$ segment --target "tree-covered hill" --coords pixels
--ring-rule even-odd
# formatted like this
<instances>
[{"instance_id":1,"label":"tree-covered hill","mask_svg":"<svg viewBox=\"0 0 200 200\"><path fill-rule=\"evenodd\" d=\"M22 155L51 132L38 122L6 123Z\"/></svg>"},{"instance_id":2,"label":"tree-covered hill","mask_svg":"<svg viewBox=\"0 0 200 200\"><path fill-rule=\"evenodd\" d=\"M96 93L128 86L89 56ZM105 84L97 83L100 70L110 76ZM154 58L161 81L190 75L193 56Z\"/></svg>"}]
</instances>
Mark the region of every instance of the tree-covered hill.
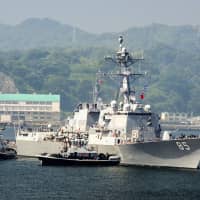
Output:
<instances>
[{"instance_id":1,"label":"tree-covered hill","mask_svg":"<svg viewBox=\"0 0 200 200\"><path fill-rule=\"evenodd\" d=\"M90 47L86 48L71 48L41 49L37 49L21 51L0 52L0 71L13 79L19 92L28 93L52 93L61 94L61 105L63 110L68 111L73 110L74 106L81 101L92 101L92 89L94 85L96 72L100 69L103 71L111 71L117 69L111 64L104 62L104 55L111 54L114 50L103 48ZM143 91L143 87L147 85L145 92L145 98L144 103L149 103L158 111L185 112L192 112L198 114L200 113L200 106L199 102L200 96L200 82L199 75L200 55L195 55L163 45L159 45L151 49L144 51L145 60L141 63L135 66L135 70L148 72L149 74L136 83L137 97ZM108 79L103 79L102 90L101 95L106 102L116 95L114 89L116 82Z\"/></svg>"}]
</instances>

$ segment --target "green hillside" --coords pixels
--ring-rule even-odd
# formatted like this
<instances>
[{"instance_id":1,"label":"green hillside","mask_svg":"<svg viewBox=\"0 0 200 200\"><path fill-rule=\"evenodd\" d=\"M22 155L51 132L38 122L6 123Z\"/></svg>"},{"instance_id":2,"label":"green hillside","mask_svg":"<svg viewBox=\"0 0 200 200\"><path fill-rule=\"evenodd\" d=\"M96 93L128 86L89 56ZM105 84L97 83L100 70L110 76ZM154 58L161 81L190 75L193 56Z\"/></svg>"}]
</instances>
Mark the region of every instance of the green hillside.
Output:
<instances>
[{"instance_id":1,"label":"green hillside","mask_svg":"<svg viewBox=\"0 0 200 200\"><path fill-rule=\"evenodd\" d=\"M106 71L110 71L114 70L114 66L104 62L104 55L111 53L110 49L92 48L74 49L36 50L0 52L0 67L1 71L13 79L20 92L27 93L50 93L61 94L62 108L65 110L72 110L75 105L81 101L91 101L92 97L92 90L95 80L95 73L100 69ZM136 66L136 70L140 70L148 72L148 76L140 80L140 83L136 82L136 89L138 89L138 96L144 85L148 83L148 89L145 94L145 103L151 103L156 110L161 111L189 112L200 113L200 107L198 99L200 98L200 86L199 71L200 55L192 55L186 52L180 51L161 45L144 52L146 60ZM109 100L111 95L115 95L113 87L116 85L113 81L104 79L102 87L102 96L105 101Z\"/></svg>"}]
</instances>

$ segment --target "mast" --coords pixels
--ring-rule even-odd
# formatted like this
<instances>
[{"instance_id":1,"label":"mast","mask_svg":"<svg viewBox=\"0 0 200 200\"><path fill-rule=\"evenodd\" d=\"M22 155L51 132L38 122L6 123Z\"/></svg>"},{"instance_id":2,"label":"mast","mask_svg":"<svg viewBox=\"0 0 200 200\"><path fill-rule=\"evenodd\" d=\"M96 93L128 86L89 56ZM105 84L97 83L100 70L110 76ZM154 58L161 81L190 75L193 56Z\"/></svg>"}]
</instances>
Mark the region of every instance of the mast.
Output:
<instances>
[{"instance_id":1,"label":"mast","mask_svg":"<svg viewBox=\"0 0 200 200\"><path fill-rule=\"evenodd\" d=\"M126 104L133 103L135 100L135 91L131 90L130 83L130 78L133 77L139 77L145 74L135 73L131 72L130 66L131 66L137 62L143 60L143 56L142 54L137 56L131 55L123 45L123 38L121 35L118 40L119 40L119 48L115 56L111 57L109 56L105 57L105 60L111 61L119 66L120 68L119 72L115 73L111 73L112 76L120 76L122 79L120 88L119 92L122 96L123 94L123 103Z\"/></svg>"},{"instance_id":2,"label":"mast","mask_svg":"<svg viewBox=\"0 0 200 200\"><path fill-rule=\"evenodd\" d=\"M96 104L97 103L99 98L101 97L99 97L100 91L100 87L101 81L99 75L99 73L97 73L96 76L95 84L93 90L93 103Z\"/></svg>"}]
</instances>

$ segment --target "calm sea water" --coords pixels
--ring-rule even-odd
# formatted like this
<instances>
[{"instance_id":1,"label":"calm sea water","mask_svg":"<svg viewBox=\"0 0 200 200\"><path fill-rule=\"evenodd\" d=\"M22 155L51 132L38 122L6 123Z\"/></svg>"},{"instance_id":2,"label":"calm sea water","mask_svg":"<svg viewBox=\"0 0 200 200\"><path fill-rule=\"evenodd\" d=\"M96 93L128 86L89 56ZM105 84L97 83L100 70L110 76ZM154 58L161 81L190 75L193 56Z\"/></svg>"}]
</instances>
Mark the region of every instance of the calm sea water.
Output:
<instances>
[{"instance_id":1,"label":"calm sea water","mask_svg":"<svg viewBox=\"0 0 200 200\"><path fill-rule=\"evenodd\" d=\"M152 168L124 167L59 167L41 166L39 161L36 159L20 159L16 160L0 161L0 200L25 200L29 199L56 200L60 200L69 199L74 200L78 199L89 200L99 200L103 199L112 200L125 200L134 199L138 200L169 199L185 199L190 200L200 199L200 171L196 170L175 170Z\"/></svg>"},{"instance_id":2,"label":"calm sea water","mask_svg":"<svg viewBox=\"0 0 200 200\"><path fill-rule=\"evenodd\" d=\"M166 199L173 200L200 200L200 170L182 170L157 168L123 167L122 166L116 167L59 167L41 166L39 161L36 159L18 159L16 160L0 161L0 200L60 200L105 200L127 200L131 199L136 200L168 200ZM5 138L12 139L13 135L9 133L5 133Z\"/></svg>"}]
</instances>

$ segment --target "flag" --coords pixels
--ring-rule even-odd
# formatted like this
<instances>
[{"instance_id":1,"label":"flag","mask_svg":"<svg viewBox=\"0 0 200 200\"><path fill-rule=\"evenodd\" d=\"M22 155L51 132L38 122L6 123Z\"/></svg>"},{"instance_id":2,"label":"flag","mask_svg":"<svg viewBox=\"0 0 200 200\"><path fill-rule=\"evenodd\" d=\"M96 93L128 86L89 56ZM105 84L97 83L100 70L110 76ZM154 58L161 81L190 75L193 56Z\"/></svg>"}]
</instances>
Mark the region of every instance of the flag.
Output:
<instances>
[{"instance_id":1,"label":"flag","mask_svg":"<svg viewBox=\"0 0 200 200\"><path fill-rule=\"evenodd\" d=\"M100 84L104 83L102 82L104 81L99 79L98 82Z\"/></svg>"},{"instance_id":2,"label":"flag","mask_svg":"<svg viewBox=\"0 0 200 200\"><path fill-rule=\"evenodd\" d=\"M141 93L140 95L140 99L144 99L144 93Z\"/></svg>"}]
</instances>

